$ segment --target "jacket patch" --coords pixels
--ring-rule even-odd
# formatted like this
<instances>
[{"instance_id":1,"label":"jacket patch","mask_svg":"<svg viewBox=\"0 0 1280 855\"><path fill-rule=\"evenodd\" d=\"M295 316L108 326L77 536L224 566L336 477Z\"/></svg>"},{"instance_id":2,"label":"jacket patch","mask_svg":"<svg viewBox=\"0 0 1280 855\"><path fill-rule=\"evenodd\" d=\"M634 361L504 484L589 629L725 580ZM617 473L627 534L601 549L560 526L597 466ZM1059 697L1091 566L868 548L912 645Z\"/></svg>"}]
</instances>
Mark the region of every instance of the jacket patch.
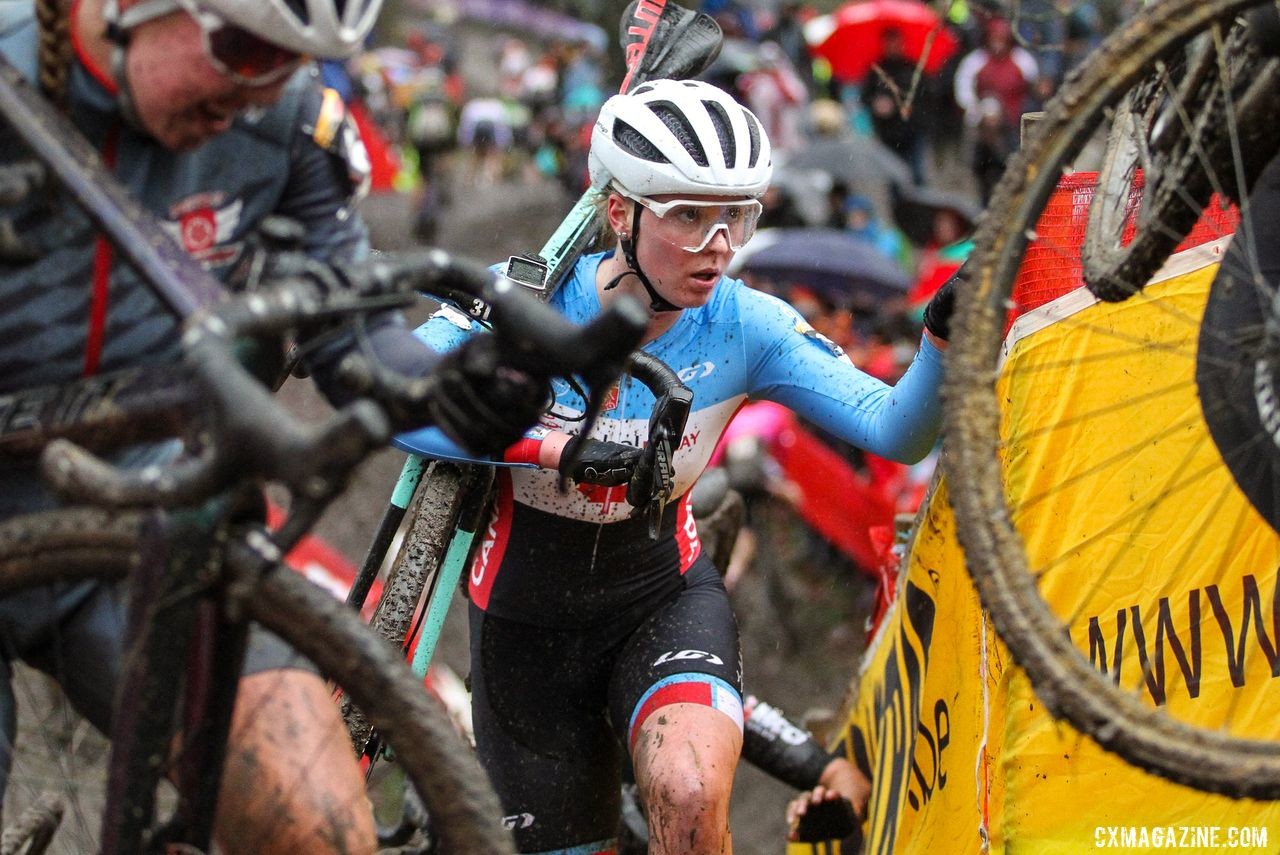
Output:
<instances>
[{"instance_id":1,"label":"jacket patch","mask_svg":"<svg viewBox=\"0 0 1280 855\"><path fill-rule=\"evenodd\" d=\"M194 258L207 266L221 266L235 259L243 248L241 242L230 242L242 217L243 201L238 198L227 202L225 192L202 192L186 197L169 208L169 217L161 224L182 246Z\"/></svg>"}]
</instances>

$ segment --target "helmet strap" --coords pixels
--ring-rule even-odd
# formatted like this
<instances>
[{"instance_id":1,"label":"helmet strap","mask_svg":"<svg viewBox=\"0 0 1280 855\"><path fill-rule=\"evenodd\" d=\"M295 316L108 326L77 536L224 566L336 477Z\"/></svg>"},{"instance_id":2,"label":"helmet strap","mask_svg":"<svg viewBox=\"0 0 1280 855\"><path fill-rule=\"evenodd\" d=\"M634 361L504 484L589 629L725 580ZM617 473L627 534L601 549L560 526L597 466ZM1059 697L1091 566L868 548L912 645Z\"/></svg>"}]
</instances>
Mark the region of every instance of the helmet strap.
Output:
<instances>
[{"instance_id":1,"label":"helmet strap","mask_svg":"<svg viewBox=\"0 0 1280 855\"><path fill-rule=\"evenodd\" d=\"M638 239L642 206L633 202L634 208L632 227L630 235L619 239L626 262L631 269L610 282L605 290L615 287L620 279L628 273L633 273L645 289L651 301L649 309L654 313L680 311L682 308L673 304L660 295L640 267L635 250L635 244Z\"/></svg>"},{"instance_id":2,"label":"helmet strap","mask_svg":"<svg viewBox=\"0 0 1280 855\"><path fill-rule=\"evenodd\" d=\"M106 22L106 36L112 44L111 66L113 75L117 83L117 99L122 117L127 125L137 130L143 130L128 79L125 60L126 49L130 41L131 30L141 24L168 14L180 8L175 0L143 0L121 13L118 0L106 0L103 11Z\"/></svg>"}]
</instances>

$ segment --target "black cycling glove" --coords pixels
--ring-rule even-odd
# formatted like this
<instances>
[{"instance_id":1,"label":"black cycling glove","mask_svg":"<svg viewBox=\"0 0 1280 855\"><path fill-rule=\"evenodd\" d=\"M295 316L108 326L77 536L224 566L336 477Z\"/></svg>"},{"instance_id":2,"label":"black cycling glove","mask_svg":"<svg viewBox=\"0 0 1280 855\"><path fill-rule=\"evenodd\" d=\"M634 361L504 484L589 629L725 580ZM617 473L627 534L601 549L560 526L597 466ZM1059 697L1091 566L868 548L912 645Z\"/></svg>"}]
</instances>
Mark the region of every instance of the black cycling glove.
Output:
<instances>
[{"instance_id":1,"label":"black cycling glove","mask_svg":"<svg viewBox=\"0 0 1280 855\"><path fill-rule=\"evenodd\" d=\"M861 831L858 816L848 799L841 797L809 805L805 813L800 819L796 829L796 841L804 843L815 843L832 840L841 840L841 851L859 851L861 847Z\"/></svg>"},{"instance_id":2,"label":"black cycling glove","mask_svg":"<svg viewBox=\"0 0 1280 855\"><path fill-rule=\"evenodd\" d=\"M470 339L443 357L433 373L439 382L436 394L431 397L428 406L433 422L454 441L476 454L496 454L519 439L525 430L535 423L550 401L550 387L547 381L533 378L523 372L501 364L499 349L493 335L485 334Z\"/></svg>"},{"instance_id":3,"label":"black cycling glove","mask_svg":"<svg viewBox=\"0 0 1280 855\"><path fill-rule=\"evenodd\" d=\"M948 341L950 337L950 322L954 309L956 285L966 281L967 263L963 265L943 283L935 293L925 308L923 320L925 329L941 340Z\"/></svg>"},{"instance_id":4,"label":"black cycling glove","mask_svg":"<svg viewBox=\"0 0 1280 855\"><path fill-rule=\"evenodd\" d=\"M579 436L574 436L565 446L562 452L560 470L561 474L577 482L609 487L625 484L631 480L637 462L643 453L642 449L629 445ZM575 457L572 467L566 470L564 465Z\"/></svg>"}]
</instances>

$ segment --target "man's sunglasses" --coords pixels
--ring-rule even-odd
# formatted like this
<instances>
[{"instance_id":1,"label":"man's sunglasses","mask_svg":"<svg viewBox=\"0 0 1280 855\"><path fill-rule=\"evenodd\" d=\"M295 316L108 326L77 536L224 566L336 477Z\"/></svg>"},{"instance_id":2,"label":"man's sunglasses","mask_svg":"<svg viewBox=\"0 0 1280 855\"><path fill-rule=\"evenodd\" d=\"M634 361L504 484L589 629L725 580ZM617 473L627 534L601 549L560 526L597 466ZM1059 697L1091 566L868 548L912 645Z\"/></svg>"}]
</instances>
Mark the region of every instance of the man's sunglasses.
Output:
<instances>
[{"instance_id":1,"label":"man's sunglasses","mask_svg":"<svg viewBox=\"0 0 1280 855\"><path fill-rule=\"evenodd\" d=\"M205 53L215 69L239 85L250 87L261 87L275 83L289 75L302 64L304 57L297 53L269 42L237 25L228 22L211 10L201 7L198 0L177 0L179 6L195 19L201 30Z\"/></svg>"}]
</instances>

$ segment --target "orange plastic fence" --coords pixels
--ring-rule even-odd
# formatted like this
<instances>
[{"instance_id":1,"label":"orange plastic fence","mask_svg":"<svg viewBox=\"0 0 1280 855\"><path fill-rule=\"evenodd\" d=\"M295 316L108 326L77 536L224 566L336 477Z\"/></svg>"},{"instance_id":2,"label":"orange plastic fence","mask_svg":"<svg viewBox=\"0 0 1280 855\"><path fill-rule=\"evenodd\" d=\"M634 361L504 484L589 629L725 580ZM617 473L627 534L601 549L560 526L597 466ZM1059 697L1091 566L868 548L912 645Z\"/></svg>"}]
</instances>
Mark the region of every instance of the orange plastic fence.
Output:
<instances>
[{"instance_id":1,"label":"orange plastic fence","mask_svg":"<svg viewBox=\"0 0 1280 855\"><path fill-rule=\"evenodd\" d=\"M1013 290L1013 298L1019 312L1029 311L1082 285L1080 252L1090 205L1098 174L1081 172L1063 177L1044 210L1037 226L1035 239L1027 250ZM1188 237L1179 245L1178 250L1188 249L1232 233L1238 221L1238 213L1234 206L1225 204L1215 195ZM1144 182L1140 173L1136 176L1130 195L1124 242L1132 239Z\"/></svg>"}]
</instances>

